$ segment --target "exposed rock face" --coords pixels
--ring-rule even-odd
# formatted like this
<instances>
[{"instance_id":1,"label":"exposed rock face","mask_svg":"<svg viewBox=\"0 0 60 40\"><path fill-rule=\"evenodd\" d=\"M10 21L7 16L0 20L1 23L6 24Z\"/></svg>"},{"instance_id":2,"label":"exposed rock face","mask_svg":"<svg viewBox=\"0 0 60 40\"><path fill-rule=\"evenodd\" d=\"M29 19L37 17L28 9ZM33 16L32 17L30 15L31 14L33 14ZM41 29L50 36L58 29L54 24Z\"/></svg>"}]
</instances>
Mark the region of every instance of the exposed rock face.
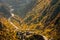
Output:
<instances>
[{"instance_id":1,"label":"exposed rock face","mask_svg":"<svg viewBox=\"0 0 60 40\"><path fill-rule=\"evenodd\" d=\"M30 39L31 40L45 40L43 36L39 35L32 35L32 36L26 39L26 40Z\"/></svg>"}]
</instances>

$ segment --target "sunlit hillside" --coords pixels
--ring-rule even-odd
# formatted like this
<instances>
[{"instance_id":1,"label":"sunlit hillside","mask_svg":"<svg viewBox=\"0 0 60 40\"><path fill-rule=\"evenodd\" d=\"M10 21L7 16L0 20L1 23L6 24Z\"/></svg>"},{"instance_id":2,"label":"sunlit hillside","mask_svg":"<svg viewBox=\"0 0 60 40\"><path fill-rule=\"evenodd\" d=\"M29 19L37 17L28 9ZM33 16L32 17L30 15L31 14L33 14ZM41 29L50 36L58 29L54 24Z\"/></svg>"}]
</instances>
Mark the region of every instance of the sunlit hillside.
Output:
<instances>
[{"instance_id":1,"label":"sunlit hillside","mask_svg":"<svg viewBox=\"0 0 60 40\"><path fill-rule=\"evenodd\" d=\"M13 13L13 14L9 12L9 8L8 8L4 5L1 3L0 4L1 4L0 7L0 40L60 40L60 30L59 32L60 28L60 0L55 1L53 0L37 0L36 5L31 9L33 10L31 10L28 12L27 12L25 17L23 18L18 15L17 15ZM11 15L8 17L7 17L6 13L9 14ZM1 8L3 8L2 12L1 9ZM3 5L3 6L2 7L2 5ZM5 9L5 7L6 7L6 8Z\"/></svg>"}]
</instances>

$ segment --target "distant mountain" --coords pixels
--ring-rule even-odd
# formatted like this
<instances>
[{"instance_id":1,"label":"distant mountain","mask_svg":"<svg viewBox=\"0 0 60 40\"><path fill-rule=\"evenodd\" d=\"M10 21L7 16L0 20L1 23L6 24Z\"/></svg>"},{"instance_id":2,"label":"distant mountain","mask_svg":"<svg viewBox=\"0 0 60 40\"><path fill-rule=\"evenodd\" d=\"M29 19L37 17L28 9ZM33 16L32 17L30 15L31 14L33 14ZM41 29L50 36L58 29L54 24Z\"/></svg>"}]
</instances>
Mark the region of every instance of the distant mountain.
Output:
<instances>
[{"instance_id":1,"label":"distant mountain","mask_svg":"<svg viewBox=\"0 0 60 40\"><path fill-rule=\"evenodd\" d=\"M6 3L4 3L0 0L0 15L6 16L4 17L9 18L11 16L9 7L6 5L4 4ZM2 16L0 16L0 17L1 17Z\"/></svg>"},{"instance_id":2,"label":"distant mountain","mask_svg":"<svg viewBox=\"0 0 60 40\"><path fill-rule=\"evenodd\" d=\"M11 5L13 9L14 7L14 10L15 8L14 13L20 15L18 16L24 17L28 11L29 11L33 8L36 3L36 0L1 0L7 4Z\"/></svg>"}]
</instances>

